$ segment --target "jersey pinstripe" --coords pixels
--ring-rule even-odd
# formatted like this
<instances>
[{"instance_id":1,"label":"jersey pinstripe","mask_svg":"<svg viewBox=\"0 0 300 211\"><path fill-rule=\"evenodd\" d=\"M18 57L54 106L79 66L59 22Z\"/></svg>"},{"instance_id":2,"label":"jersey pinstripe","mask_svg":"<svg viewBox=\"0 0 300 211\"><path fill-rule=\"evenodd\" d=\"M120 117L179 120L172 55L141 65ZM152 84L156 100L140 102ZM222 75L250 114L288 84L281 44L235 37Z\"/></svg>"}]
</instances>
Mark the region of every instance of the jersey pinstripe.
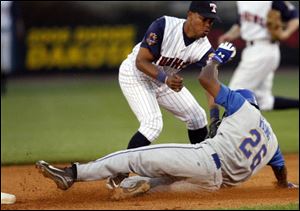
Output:
<instances>
[{"instance_id":1,"label":"jersey pinstripe","mask_svg":"<svg viewBox=\"0 0 300 211\"><path fill-rule=\"evenodd\" d=\"M174 58L173 63L166 65L162 66L166 73L171 74L177 73L181 69L178 69L186 66L186 65L198 62L208 51L212 47L207 37L201 38L195 41L191 44L185 47L185 45L182 33L183 29L183 24L186 19L180 19L172 17L165 16L166 22L166 26L163 40L161 50L161 56L155 64L161 67L163 58ZM177 58L177 62L181 61L180 65L176 68L172 67L172 65L176 60Z\"/></svg>"},{"instance_id":2,"label":"jersey pinstripe","mask_svg":"<svg viewBox=\"0 0 300 211\"><path fill-rule=\"evenodd\" d=\"M185 19L181 19L173 17L165 16L166 23L162 45L160 53L160 57L154 64L161 70L165 72L170 75L179 72L183 68L190 64L200 61L211 48L212 47L207 37L201 38L195 41L191 44L187 46L185 45L183 35L183 26ZM126 63L130 63L135 67L135 62L141 43L138 43L134 48L131 54L126 58L130 61L125 61ZM137 70L138 71L132 72L135 74L140 74L141 71Z\"/></svg>"},{"instance_id":3,"label":"jersey pinstripe","mask_svg":"<svg viewBox=\"0 0 300 211\"><path fill-rule=\"evenodd\" d=\"M178 93L173 91L166 85L154 79L137 69L135 61L142 42L140 42L133 48L132 52L122 63L119 70L119 81L122 91L130 106L140 123L139 131L150 141L154 141L159 135L163 127L162 117L160 107L165 109L172 113L177 118L186 123L186 127L191 130L202 128L207 125L207 120L205 111L198 103L191 93L185 87ZM184 41L183 26L185 19L181 19L173 17L165 16L165 25L159 57L153 63L158 69L170 75L178 72L189 64L198 62L205 58L211 49L211 45L207 37L201 38L186 46Z\"/></svg>"}]
</instances>

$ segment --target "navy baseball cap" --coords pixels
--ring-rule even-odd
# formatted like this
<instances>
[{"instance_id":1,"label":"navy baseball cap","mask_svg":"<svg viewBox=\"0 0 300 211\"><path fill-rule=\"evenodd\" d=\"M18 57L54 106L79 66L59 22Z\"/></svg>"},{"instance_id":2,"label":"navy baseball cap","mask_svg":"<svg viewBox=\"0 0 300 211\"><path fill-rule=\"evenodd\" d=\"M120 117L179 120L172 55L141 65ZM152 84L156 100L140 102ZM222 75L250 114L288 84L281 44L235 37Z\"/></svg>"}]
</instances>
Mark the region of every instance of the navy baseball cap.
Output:
<instances>
[{"instance_id":1,"label":"navy baseball cap","mask_svg":"<svg viewBox=\"0 0 300 211\"><path fill-rule=\"evenodd\" d=\"M190 5L189 11L193 12L197 12L198 13L202 16L206 18L209 18L219 20L217 21L221 22L221 20L219 16L217 14L217 6L215 1L192 1Z\"/></svg>"}]
</instances>

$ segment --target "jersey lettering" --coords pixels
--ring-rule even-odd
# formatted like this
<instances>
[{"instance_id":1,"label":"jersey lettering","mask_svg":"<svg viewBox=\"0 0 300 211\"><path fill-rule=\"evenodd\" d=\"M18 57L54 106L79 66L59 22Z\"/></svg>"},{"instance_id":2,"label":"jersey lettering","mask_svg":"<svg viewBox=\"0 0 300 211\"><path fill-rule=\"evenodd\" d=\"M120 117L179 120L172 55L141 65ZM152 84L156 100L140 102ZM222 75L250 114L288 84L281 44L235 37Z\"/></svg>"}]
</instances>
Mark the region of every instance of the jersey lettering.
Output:
<instances>
[{"instance_id":1,"label":"jersey lettering","mask_svg":"<svg viewBox=\"0 0 300 211\"><path fill-rule=\"evenodd\" d=\"M242 21L255 23L261 25L263 27L265 27L265 22L263 18L258 16L259 15L252 14L249 12L242 12L244 13L240 14L240 20Z\"/></svg>"},{"instance_id":2,"label":"jersey lettering","mask_svg":"<svg viewBox=\"0 0 300 211\"><path fill-rule=\"evenodd\" d=\"M268 126L263 118L261 118L260 121L259 127L262 129L268 140L270 140L271 134L269 126Z\"/></svg>"},{"instance_id":3,"label":"jersey lettering","mask_svg":"<svg viewBox=\"0 0 300 211\"><path fill-rule=\"evenodd\" d=\"M189 64L189 62L185 62L181 59L177 58L172 58L161 56L159 60L157 62L158 65L161 66L170 66L172 68L177 69L181 69L185 67L185 66Z\"/></svg>"}]
</instances>

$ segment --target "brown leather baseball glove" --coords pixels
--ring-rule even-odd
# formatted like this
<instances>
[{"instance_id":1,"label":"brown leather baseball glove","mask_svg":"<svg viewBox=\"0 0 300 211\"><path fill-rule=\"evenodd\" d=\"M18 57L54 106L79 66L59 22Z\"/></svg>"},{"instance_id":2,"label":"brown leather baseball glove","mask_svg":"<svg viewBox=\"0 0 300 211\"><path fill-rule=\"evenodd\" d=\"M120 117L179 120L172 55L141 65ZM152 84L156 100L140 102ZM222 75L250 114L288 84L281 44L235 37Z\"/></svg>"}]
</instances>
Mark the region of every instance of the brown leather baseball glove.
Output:
<instances>
[{"instance_id":1,"label":"brown leather baseball glove","mask_svg":"<svg viewBox=\"0 0 300 211\"><path fill-rule=\"evenodd\" d=\"M273 41L280 40L280 36L282 32L283 28L283 23L281 18L281 14L280 11L272 9L268 12L267 17L266 25Z\"/></svg>"}]
</instances>

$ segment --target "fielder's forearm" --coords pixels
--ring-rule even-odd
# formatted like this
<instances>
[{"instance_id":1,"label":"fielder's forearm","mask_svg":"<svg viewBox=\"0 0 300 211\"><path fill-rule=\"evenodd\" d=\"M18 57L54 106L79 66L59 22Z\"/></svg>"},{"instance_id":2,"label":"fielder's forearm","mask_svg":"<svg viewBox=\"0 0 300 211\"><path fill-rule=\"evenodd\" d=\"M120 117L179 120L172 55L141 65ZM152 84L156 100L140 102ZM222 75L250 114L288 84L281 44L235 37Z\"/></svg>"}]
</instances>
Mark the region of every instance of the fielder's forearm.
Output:
<instances>
[{"instance_id":1,"label":"fielder's forearm","mask_svg":"<svg viewBox=\"0 0 300 211\"><path fill-rule=\"evenodd\" d=\"M139 70L147 75L164 83L166 82L167 75L164 73L158 70L156 66L151 63L155 60L155 59L151 52L150 53L149 49L141 47L138 53L136 60L136 66L138 69Z\"/></svg>"},{"instance_id":2,"label":"fielder's forearm","mask_svg":"<svg viewBox=\"0 0 300 211\"><path fill-rule=\"evenodd\" d=\"M239 38L240 36L240 26L238 24L234 24L230 29L230 30L225 33L225 34L228 39L227 41L234 41L234 40Z\"/></svg>"},{"instance_id":3,"label":"fielder's forearm","mask_svg":"<svg viewBox=\"0 0 300 211\"><path fill-rule=\"evenodd\" d=\"M206 91L205 93L207 98L208 104L208 108L211 109L217 108L219 107L215 104L213 96L211 95Z\"/></svg>"},{"instance_id":4,"label":"fielder's forearm","mask_svg":"<svg viewBox=\"0 0 300 211\"><path fill-rule=\"evenodd\" d=\"M200 83L207 92L214 98L216 97L220 89L220 83L218 80L218 68L217 68L219 64L217 61L213 60L212 60L208 62L208 63L202 70L199 75L198 79Z\"/></svg>"},{"instance_id":5,"label":"fielder's forearm","mask_svg":"<svg viewBox=\"0 0 300 211\"><path fill-rule=\"evenodd\" d=\"M288 22L286 27L283 32L284 36L283 34L283 38L282 40L288 39L299 27L299 20L300 19L296 18L294 19L293 19Z\"/></svg>"},{"instance_id":6,"label":"fielder's forearm","mask_svg":"<svg viewBox=\"0 0 300 211\"><path fill-rule=\"evenodd\" d=\"M149 76L155 79L156 79L159 72L157 69L157 67L150 62L145 60L137 60L136 63L136 65L138 69L139 70Z\"/></svg>"},{"instance_id":7,"label":"fielder's forearm","mask_svg":"<svg viewBox=\"0 0 300 211\"><path fill-rule=\"evenodd\" d=\"M210 122L212 122L219 119L219 109L218 105L214 102L214 99L212 95L211 95L206 91L205 93L207 98L209 111L210 111Z\"/></svg>"}]
</instances>

